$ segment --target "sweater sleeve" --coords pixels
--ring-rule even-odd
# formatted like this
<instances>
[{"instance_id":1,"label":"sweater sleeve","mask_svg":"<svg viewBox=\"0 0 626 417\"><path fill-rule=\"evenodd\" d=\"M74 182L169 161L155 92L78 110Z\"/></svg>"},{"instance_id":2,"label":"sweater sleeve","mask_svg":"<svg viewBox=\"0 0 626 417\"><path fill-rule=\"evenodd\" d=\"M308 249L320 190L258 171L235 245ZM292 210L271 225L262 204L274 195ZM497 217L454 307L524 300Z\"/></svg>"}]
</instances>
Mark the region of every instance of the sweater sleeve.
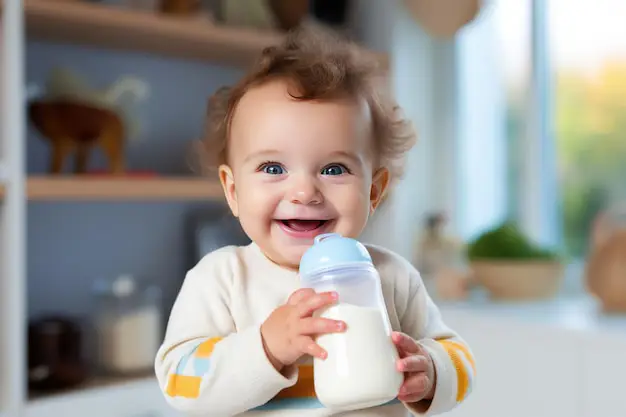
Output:
<instances>
[{"instance_id":1,"label":"sweater sleeve","mask_svg":"<svg viewBox=\"0 0 626 417\"><path fill-rule=\"evenodd\" d=\"M264 404L283 389L292 386L297 380L297 373L286 377L276 371L267 358L263 347L259 325L237 330L230 311L231 303L225 268L221 268L204 259L202 267L197 266L188 273L171 311L164 341L159 350L155 362L155 369L158 382L167 402L175 409L192 414L223 416L235 415Z\"/></svg>"},{"instance_id":2,"label":"sweater sleeve","mask_svg":"<svg viewBox=\"0 0 626 417\"><path fill-rule=\"evenodd\" d=\"M474 357L470 348L464 340L444 323L439 310L427 292L419 274L411 265L408 275L409 280L407 292L409 296L405 303L406 307L400 318L402 331L420 343L433 359L436 376L435 394L432 400L426 400L415 403L405 404L414 416L431 416L440 414L450 411L467 398L471 391L475 381L476 367Z\"/></svg>"}]
</instances>

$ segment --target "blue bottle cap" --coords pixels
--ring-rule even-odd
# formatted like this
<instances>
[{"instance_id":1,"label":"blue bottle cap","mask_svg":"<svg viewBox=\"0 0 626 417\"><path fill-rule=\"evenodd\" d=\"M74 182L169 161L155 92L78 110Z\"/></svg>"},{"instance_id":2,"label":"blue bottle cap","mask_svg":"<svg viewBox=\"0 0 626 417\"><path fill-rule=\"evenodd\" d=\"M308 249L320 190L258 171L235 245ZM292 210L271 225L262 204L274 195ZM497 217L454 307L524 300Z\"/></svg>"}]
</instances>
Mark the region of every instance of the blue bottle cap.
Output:
<instances>
[{"instance_id":1,"label":"blue bottle cap","mask_svg":"<svg viewBox=\"0 0 626 417\"><path fill-rule=\"evenodd\" d=\"M365 264L372 265L372 259L365 246L355 239L343 237L335 232L315 236L314 243L304 254L301 259L299 269L301 277L306 277L325 270L353 265Z\"/></svg>"}]
</instances>

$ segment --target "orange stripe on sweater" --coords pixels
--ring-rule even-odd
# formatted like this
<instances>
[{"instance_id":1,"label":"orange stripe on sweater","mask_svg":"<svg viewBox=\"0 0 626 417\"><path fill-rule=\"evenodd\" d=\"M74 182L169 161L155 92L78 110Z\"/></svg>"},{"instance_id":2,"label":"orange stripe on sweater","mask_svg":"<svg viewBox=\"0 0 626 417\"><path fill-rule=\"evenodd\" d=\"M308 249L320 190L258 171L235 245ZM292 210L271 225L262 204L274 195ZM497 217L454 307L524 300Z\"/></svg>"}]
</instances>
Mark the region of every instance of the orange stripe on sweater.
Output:
<instances>
[{"instance_id":1,"label":"orange stripe on sweater","mask_svg":"<svg viewBox=\"0 0 626 417\"><path fill-rule=\"evenodd\" d=\"M206 340L199 345L194 354L195 357L202 358L208 358L212 353L216 344L220 342L223 339L220 337L215 337Z\"/></svg>"},{"instance_id":2,"label":"orange stripe on sweater","mask_svg":"<svg viewBox=\"0 0 626 417\"><path fill-rule=\"evenodd\" d=\"M453 363L456 370L458 384L456 401L459 402L463 401L468 391L470 381L467 369L456 346L440 341L441 344L447 352L451 359Z\"/></svg>"},{"instance_id":3,"label":"orange stripe on sweater","mask_svg":"<svg viewBox=\"0 0 626 417\"><path fill-rule=\"evenodd\" d=\"M170 374L166 392L169 397L182 397L192 399L199 398L200 386L202 381L202 377L196 377L173 374Z\"/></svg>"},{"instance_id":4,"label":"orange stripe on sweater","mask_svg":"<svg viewBox=\"0 0 626 417\"><path fill-rule=\"evenodd\" d=\"M315 398L316 396L314 386L314 374L312 365L302 365L297 368L299 369L297 382L291 387L281 390L275 397L275 399L300 398Z\"/></svg>"},{"instance_id":5,"label":"orange stripe on sweater","mask_svg":"<svg viewBox=\"0 0 626 417\"><path fill-rule=\"evenodd\" d=\"M476 365L474 359L469 350L466 346L458 342L452 340L442 339L443 340L438 340L438 342L444 345L449 345L450 347L454 347L459 350L464 354L466 358L469 362L472 367L473 372L474 370L474 376L476 373Z\"/></svg>"}]
</instances>

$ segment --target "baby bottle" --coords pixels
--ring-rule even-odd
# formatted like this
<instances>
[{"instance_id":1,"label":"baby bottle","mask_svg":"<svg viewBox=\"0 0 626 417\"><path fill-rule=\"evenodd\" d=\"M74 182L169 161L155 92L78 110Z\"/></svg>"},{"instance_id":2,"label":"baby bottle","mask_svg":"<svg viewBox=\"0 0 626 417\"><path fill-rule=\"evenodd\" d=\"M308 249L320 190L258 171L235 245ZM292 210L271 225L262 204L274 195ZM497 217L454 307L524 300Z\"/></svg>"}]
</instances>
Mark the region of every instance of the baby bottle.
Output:
<instances>
[{"instance_id":1,"label":"baby bottle","mask_svg":"<svg viewBox=\"0 0 626 417\"><path fill-rule=\"evenodd\" d=\"M313 288L317 292L336 291L339 297L337 303L317 312L315 316L344 321L348 327L344 332L320 335L316 341L328 354L325 360L314 358L314 387L319 401L328 408L344 411L368 408L383 404L396 398L403 380L403 374L396 369L398 354L391 338L391 328L381 288L380 277L365 246L356 240L331 233L317 236L313 245L303 255L300 266L301 287Z\"/></svg>"}]
</instances>

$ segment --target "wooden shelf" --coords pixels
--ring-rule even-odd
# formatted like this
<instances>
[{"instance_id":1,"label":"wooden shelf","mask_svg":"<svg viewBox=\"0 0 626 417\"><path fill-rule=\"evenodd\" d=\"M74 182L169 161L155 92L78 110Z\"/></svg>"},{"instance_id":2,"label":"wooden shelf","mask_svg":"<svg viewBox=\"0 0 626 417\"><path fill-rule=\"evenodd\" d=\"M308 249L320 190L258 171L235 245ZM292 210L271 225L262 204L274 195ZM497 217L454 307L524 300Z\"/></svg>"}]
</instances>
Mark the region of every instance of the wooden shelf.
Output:
<instances>
[{"instance_id":1,"label":"wooden shelf","mask_svg":"<svg viewBox=\"0 0 626 417\"><path fill-rule=\"evenodd\" d=\"M61 176L57 177L47 176L35 177L27 179L27 195L29 201L60 201L64 200L77 201L119 201L181 201L194 200L203 201L224 199L220 183L201 178L169 177L143 178L131 178L125 177L119 178L87 176L83 177Z\"/></svg>"},{"instance_id":2,"label":"wooden shelf","mask_svg":"<svg viewBox=\"0 0 626 417\"><path fill-rule=\"evenodd\" d=\"M230 27L192 18L190 19L142 11L130 10L75 0L24 0L27 33L36 39L94 46L127 51L155 53L161 55L196 60L213 61L228 65L243 66L250 64L264 48L280 42L283 36L280 32L269 32L237 27ZM372 52L387 67L387 55Z\"/></svg>"}]
</instances>

